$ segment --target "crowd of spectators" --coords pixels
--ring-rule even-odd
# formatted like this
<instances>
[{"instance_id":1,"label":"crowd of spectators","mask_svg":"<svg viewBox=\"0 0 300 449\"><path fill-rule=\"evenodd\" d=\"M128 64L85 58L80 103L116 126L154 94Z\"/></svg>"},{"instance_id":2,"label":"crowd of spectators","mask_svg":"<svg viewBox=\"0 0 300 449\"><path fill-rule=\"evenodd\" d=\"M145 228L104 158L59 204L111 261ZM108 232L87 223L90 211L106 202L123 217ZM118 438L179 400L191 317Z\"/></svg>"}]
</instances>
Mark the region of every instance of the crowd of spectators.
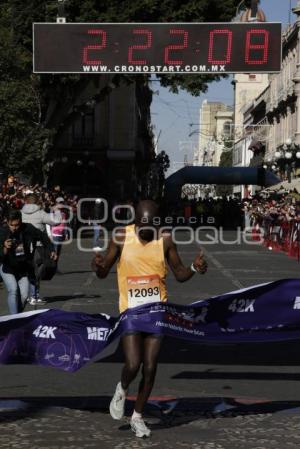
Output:
<instances>
[{"instance_id":1,"label":"crowd of spectators","mask_svg":"<svg viewBox=\"0 0 300 449\"><path fill-rule=\"evenodd\" d=\"M191 200L184 200L179 204L177 204L170 210L167 205L168 214L172 215L175 220L179 217L184 217L186 224L190 224L196 227L203 225L208 225L218 227L216 228L222 227L225 229L236 229L243 226L244 218L242 209L243 205L242 201L238 198L233 196L223 197L214 198L210 197ZM189 221L192 217L194 219L189 223Z\"/></svg>"},{"instance_id":2,"label":"crowd of spectators","mask_svg":"<svg viewBox=\"0 0 300 449\"><path fill-rule=\"evenodd\" d=\"M296 194L284 194L282 195L273 195L268 198L258 196L251 200L244 202L244 209L248 226L252 227L253 240L261 240L264 245L271 250L276 251L284 251L290 256L299 258L300 216L300 197Z\"/></svg>"},{"instance_id":3,"label":"crowd of spectators","mask_svg":"<svg viewBox=\"0 0 300 449\"><path fill-rule=\"evenodd\" d=\"M35 194L38 198L39 204L44 211L50 212L57 203L63 203L73 210L73 219L71 224L75 229L76 223L78 196L65 193L58 184L53 189L49 189L36 185L28 185L30 184L20 182L15 176L8 176L7 180L1 185L0 192L0 221L1 225L5 221L7 214L10 209L16 209L21 210L24 206L26 197L31 194Z\"/></svg>"},{"instance_id":4,"label":"crowd of spectators","mask_svg":"<svg viewBox=\"0 0 300 449\"><path fill-rule=\"evenodd\" d=\"M40 280L51 280L55 273L59 273L57 266L63 242L70 239L70 231L77 230L77 209L78 197L67 194L57 185L52 190L22 182L13 176L9 176L1 185L0 192L0 274L8 294L7 299L10 313L14 314L24 309L26 302L34 306L46 302L40 295Z\"/></svg>"},{"instance_id":5,"label":"crowd of spectators","mask_svg":"<svg viewBox=\"0 0 300 449\"><path fill-rule=\"evenodd\" d=\"M184 223L180 222L182 224L197 226L210 225L227 229L236 229L240 227L252 228L253 239L262 240L265 246L273 250L282 250L294 257L299 257L300 211L300 195L295 193L279 194L273 193L268 196L258 194L252 198L242 200L234 196L226 197L197 199L189 201L183 200L172 207L168 205L163 209L167 217L172 215L174 225L180 216L184 218ZM6 215L10 209L23 209L27 195L34 193L38 198L39 204L44 211L49 212L59 203L66 205L73 211L73 220L67 225L73 228L75 236L78 227L77 208L79 196L64 192L58 184L51 189L20 182L15 176L9 176L5 182L0 186L0 224L4 224ZM92 209L82 210L82 216L94 220L98 218L97 207L100 207L96 200L95 205L91 204Z\"/></svg>"}]
</instances>

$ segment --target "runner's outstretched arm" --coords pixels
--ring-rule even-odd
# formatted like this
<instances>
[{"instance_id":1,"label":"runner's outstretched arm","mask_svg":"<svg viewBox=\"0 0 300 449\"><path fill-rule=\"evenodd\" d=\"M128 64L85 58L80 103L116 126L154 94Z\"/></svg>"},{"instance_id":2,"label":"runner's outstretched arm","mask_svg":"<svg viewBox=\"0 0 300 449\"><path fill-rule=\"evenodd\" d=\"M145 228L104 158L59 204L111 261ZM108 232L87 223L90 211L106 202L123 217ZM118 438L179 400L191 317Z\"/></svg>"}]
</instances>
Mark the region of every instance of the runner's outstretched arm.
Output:
<instances>
[{"instance_id":1,"label":"runner's outstretched arm","mask_svg":"<svg viewBox=\"0 0 300 449\"><path fill-rule=\"evenodd\" d=\"M169 265L177 281L184 282L188 280L197 272L203 274L207 271L207 263L203 257L202 253L196 256L192 265L194 269L193 271L191 267L185 267L182 262L177 250L176 244L168 237L167 245L166 258Z\"/></svg>"},{"instance_id":2,"label":"runner's outstretched arm","mask_svg":"<svg viewBox=\"0 0 300 449\"><path fill-rule=\"evenodd\" d=\"M105 256L104 256L99 253L95 256L92 262L92 267L93 271L95 271L98 277L102 279L106 277L114 264L118 259L120 255L120 249L118 245L112 239L109 244L107 252Z\"/></svg>"}]
</instances>

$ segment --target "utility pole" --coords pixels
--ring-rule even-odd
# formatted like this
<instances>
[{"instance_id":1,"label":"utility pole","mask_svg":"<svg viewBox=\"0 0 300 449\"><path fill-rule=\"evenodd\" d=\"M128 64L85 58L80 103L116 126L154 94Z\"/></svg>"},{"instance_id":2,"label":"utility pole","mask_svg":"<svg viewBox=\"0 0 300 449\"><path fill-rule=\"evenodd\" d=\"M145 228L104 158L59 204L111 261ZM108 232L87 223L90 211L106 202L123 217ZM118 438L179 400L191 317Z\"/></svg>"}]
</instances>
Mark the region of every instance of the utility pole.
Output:
<instances>
[{"instance_id":1,"label":"utility pole","mask_svg":"<svg viewBox=\"0 0 300 449\"><path fill-rule=\"evenodd\" d=\"M65 10L65 0L57 0L58 2L58 13L56 21L57 23L62 24L66 23Z\"/></svg>"},{"instance_id":2,"label":"utility pole","mask_svg":"<svg viewBox=\"0 0 300 449\"><path fill-rule=\"evenodd\" d=\"M162 133L162 130L160 130L158 136L156 140L155 147L155 152L157 155L158 151L158 146L160 137Z\"/></svg>"},{"instance_id":3,"label":"utility pole","mask_svg":"<svg viewBox=\"0 0 300 449\"><path fill-rule=\"evenodd\" d=\"M254 20L257 18L258 8L258 4L259 0L251 0L251 19Z\"/></svg>"}]
</instances>

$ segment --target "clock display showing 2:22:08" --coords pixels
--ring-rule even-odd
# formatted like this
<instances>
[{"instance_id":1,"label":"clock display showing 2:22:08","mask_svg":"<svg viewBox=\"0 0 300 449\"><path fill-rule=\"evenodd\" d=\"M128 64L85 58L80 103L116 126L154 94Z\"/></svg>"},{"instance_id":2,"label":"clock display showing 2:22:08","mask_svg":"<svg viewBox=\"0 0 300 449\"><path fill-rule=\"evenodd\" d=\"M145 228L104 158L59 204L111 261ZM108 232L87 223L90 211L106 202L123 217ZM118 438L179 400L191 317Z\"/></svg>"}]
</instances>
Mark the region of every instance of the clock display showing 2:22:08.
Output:
<instances>
[{"instance_id":1,"label":"clock display showing 2:22:08","mask_svg":"<svg viewBox=\"0 0 300 449\"><path fill-rule=\"evenodd\" d=\"M268 73L280 71L281 61L281 24L275 23L220 23L216 24L204 23L173 24L34 24L34 73L103 73L158 72L237 73L263 72Z\"/></svg>"}]
</instances>

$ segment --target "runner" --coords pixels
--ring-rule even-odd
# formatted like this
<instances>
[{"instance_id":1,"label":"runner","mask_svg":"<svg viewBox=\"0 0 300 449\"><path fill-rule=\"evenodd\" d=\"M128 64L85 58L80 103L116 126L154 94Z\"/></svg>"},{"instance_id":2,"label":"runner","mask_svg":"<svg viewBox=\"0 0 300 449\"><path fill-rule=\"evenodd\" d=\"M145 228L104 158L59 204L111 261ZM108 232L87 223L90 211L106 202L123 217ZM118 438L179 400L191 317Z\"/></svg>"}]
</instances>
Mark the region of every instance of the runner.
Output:
<instances>
[{"instance_id":1,"label":"runner","mask_svg":"<svg viewBox=\"0 0 300 449\"><path fill-rule=\"evenodd\" d=\"M93 260L92 266L99 278L105 278L116 261L118 261L117 269L119 293L119 303L120 313L128 309L148 302L167 301L165 259L167 261L177 281L184 282L190 279L196 272L204 274L207 269L207 265L201 253L197 255L190 267L186 268L179 257L176 246L172 240L171 233L160 233L156 224L159 217L159 209L157 204L152 201L141 201L137 207L135 224L128 226L120 231L117 237L117 241L111 240L108 249L107 253L104 257L98 253ZM142 377L130 424L133 432L139 437L149 437L151 432L142 418L142 412L152 390L156 374L157 364L162 338L161 334L150 334L132 331L122 335L122 343L125 359L125 365L122 372L121 380L117 385L114 395L110 404L110 413L113 418L119 420L124 416L125 399L130 384L136 377L142 364ZM141 284L146 292L146 297L142 297Z\"/></svg>"}]
</instances>

